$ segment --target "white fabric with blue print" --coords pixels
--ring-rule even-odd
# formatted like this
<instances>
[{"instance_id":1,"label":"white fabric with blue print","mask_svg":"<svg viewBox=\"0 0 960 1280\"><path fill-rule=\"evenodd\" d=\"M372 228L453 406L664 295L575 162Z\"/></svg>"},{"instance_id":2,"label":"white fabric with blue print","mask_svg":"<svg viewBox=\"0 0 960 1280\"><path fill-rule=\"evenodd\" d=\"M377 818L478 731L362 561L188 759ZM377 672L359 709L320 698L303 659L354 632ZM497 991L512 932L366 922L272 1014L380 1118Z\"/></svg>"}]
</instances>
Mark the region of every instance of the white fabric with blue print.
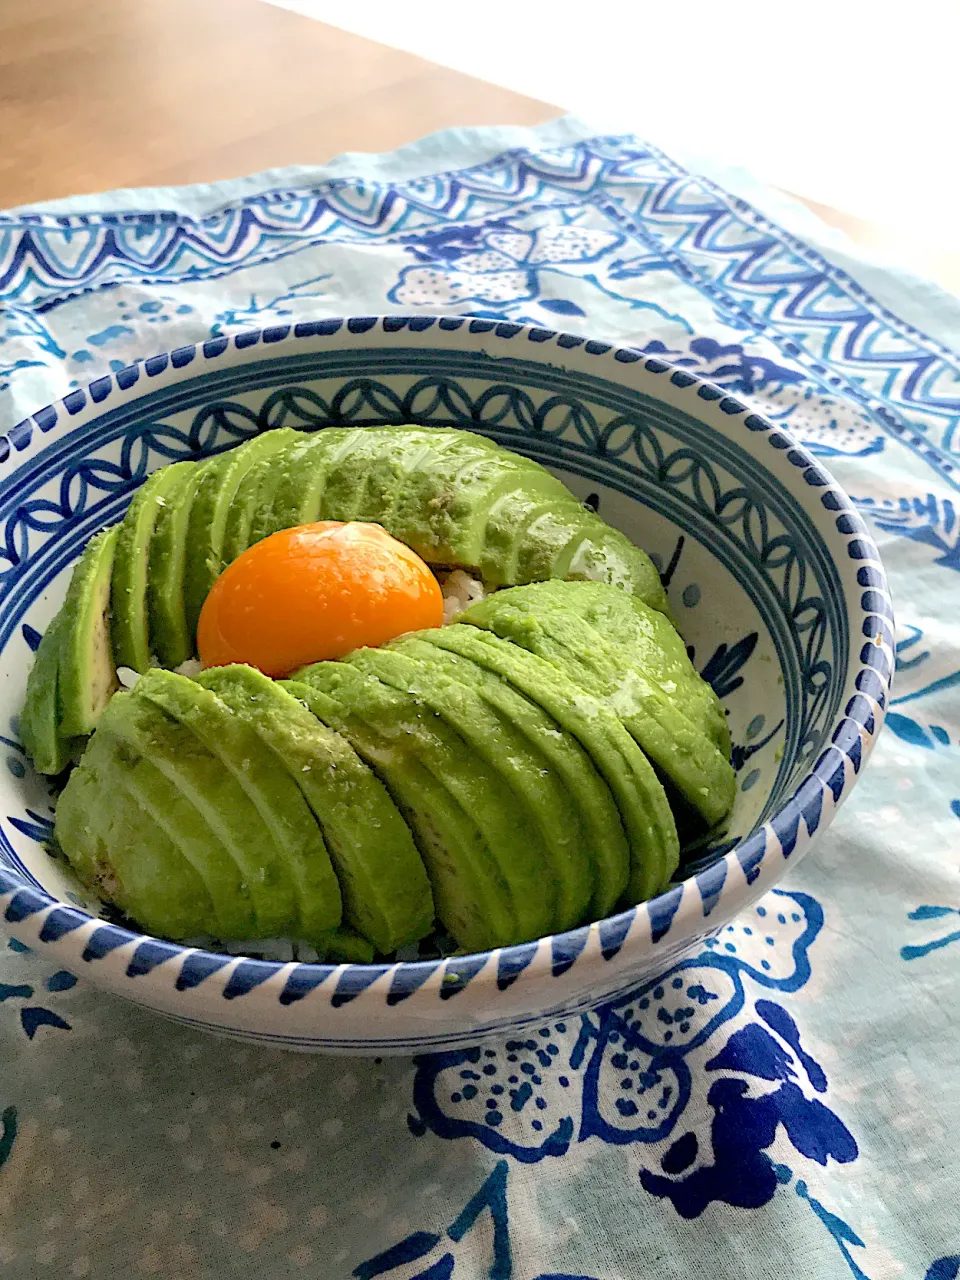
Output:
<instances>
[{"instance_id":1,"label":"white fabric with blue print","mask_svg":"<svg viewBox=\"0 0 960 1280\"><path fill-rule=\"evenodd\" d=\"M806 863L698 953L608 1005L488 1047L383 1062L315 1059L219 1043L88 989L11 941L0 953L0 1272L6 1280L46 1276L283 1277L422 1280L625 1280L666 1275L953 1280L960 1274L957 1032L960 1004L960 307L930 287L853 258L789 205L731 175L728 189L634 137L599 137L569 119L537 130L481 130L436 136L391 156L278 172L215 187L96 196L0 215L0 407L8 424L139 355L296 317L445 311L557 327L629 343L711 378L790 430L835 473L872 526L888 571L898 613L898 680L885 734L855 795ZM749 788L749 756L771 726L758 725L736 764ZM8 768L23 769L11 739ZM727 654L728 680L743 658Z\"/></svg>"}]
</instances>

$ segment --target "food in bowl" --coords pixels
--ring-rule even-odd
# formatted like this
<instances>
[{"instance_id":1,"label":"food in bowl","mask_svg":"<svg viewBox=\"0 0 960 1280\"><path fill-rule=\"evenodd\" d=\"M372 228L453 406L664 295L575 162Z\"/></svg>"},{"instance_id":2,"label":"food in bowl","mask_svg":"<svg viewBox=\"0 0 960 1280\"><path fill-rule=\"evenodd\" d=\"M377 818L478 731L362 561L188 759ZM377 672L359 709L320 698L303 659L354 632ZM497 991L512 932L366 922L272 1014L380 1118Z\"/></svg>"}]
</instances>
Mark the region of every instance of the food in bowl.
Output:
<instances>
[{"instance_id":1,"label":"food in bowl","mask_svg":"<svg viewBox=\"0 0 960 1280\"><path fill-rule=\"evenodd\" d=\"M28 685L20 732L38 771L56 775L76 762L56 806L56 842L80 878L142 927L168 938L236 941L285 936L305 940L329 958L368 961L425 939L438 925L462 950L477 951L559 933L661 893L678 867L681 839L718 827L731 809L735 787L726 722L716 694L695 670L669 615L664 589L652 561L538 464L471 432L427 427L329 428L311 434L278 427L214 457L161 467L141 486L122 521L92 538L73 575L63 608L45 632Z\"/></svg>"}]
</instances>

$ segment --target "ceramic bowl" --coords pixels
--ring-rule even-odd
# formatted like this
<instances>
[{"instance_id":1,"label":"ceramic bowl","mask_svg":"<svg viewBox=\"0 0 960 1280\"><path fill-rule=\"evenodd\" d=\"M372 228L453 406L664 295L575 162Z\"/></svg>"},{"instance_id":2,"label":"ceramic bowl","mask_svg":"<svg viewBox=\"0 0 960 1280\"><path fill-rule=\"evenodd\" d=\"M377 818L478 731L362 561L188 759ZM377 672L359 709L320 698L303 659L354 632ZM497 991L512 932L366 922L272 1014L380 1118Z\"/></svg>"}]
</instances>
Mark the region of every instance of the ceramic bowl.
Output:
<instances>
[{"instance_id":1,"label":"ceramic bowl","mask_svg":"<svg viewBox=\"0 0 960 1280\"><path fill-rule=\"evenodd\" d=\"M304 1050L377 1054L453 1047L588 1007L636 983L717 933L786 874L852 791L882 724L892 666L892 616L883 570L863 523L833 479L791 438L717 387L636 350L537 328L462 317L389 317L315 321L221 337L138 362L45 407L0 438L0 717L8 731L0 790L0 910L11 933L83 979L182 1022L248 1040ZM731 728L738 782L735 810L724 838L686 861L675 884L654 900L574 931L480 954L408 963L333 966L212 953L137 934L112 923L64 865L46 853L54 797L49 783L34 774L17 740L16 725L32 651L63 598L72 566L92 532L119 519L137 486L156 466L228 446L271 427L393 423L466 427L543 463L656 558L694 662L723 700Z\"/></svg>"}]
</instances>

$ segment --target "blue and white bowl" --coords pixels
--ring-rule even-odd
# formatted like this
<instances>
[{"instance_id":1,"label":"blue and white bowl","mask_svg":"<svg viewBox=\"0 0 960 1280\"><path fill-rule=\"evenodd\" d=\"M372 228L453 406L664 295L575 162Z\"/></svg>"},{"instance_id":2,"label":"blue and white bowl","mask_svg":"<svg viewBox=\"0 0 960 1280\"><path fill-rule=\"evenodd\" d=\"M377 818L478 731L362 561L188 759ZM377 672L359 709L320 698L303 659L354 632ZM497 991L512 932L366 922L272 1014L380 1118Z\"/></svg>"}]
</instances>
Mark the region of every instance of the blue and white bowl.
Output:
<instances>
[{"instance_id":1,"label":"blue and white bowl","mask_svg":"<svg viewBox=\"0 0 960 1280\"><path fill-rule=\"evenodd\" d=\"M187 1024L258 1042L305 1050L375 1054L453 1047L598 1003L691 950L773 886L804 853L852 790L881 727L893 665L891 608L882 566L864 524L833 479L790 437L711 384L634 350L536 328L466 317L392 317L318 321L221 337L131 365L41 410L0 437L0 700L7 768L0 783L0 912L14 936L91 983ZM26 760L15 731L32 650L63 598L72 565L93 532L119 519L137 486L159 465L226 447L265 428L384 423L455 425L480 432L545 464L659 561L678 622L699 668L714 685L728 712L738 779L737 801L727 835L686 866L687 877L651 902L571 932L481 954L411 963L331 966L219 954L139 935L102 919L100 906L43 847L51 829L53 795Z\"/></svg>"}]
</instances>

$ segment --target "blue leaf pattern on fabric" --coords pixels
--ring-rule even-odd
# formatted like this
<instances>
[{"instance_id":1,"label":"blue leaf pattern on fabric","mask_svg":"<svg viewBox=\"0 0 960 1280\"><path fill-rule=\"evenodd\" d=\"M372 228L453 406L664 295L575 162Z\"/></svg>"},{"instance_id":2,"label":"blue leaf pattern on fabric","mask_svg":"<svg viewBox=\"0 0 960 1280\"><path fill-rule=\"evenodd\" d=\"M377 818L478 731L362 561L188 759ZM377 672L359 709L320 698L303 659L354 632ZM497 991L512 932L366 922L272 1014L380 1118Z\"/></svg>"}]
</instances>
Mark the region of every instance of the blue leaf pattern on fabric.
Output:
<instances>
[{"instance_id":1,"label":"blue leaf pattern on fabric","mask_svg":"<svg viewBox=\"0 0 960 1280\"><path fill-rule=\"evenodd\" d=\"M515 1280L514 1258L511 1243L511 1224L507 1193L509 1169L506 1161L499 1161L480 1188L467 1202L443 1235L417 1230L394 1245L355 1267L352 1274L357 1280L370 1280L404 1271L403 1280L473 1280L483 1275L491 1280ZM492 1228L489 1256L476 1256L462 1268L448 1246L462 1242L488 1214ZM596 1280L582 1273L551 1272L537 1274L532 1280ZM407 1269L421 1263L423 1267L414 1271Z\"/></svg>"},{"instance_id":2,"label":"blue leaf pattern on fabric","mask_svg":"<svg viewBox=\"0 0 960 1280\"><path fill-rule=\"evenodd\" d=\"M935 952L960 942L960 927L924 943L903 945L900 950L900 955L903 960L910 961L921 959ZM910 921L925 921L946 919L952 917L960 920L960 907L928 905L918 907L907 916ZM957 807L956 816L960 817L960 803L954 802Z\"/></svg>"},{"instance_id":3,"label":"blue leaf pattern on fabric","mask_svg":"<svg viewBox=\"0 0 960 1280\"><path fill-rule=\"evenodd\" d=\"M811 1210L823 1224L837 1245L855 1280L872 1280L861 1270L849 1247L864 1248L864 1241L842 1218L826 1209L822 1203L810 1194L806 1182L799 1179L796 1188L797 1195L807 1202Z\"/></svg>"},{"instance_id":4,"label":"blue leaf pattern on fabric","mask_svg":"<svg viewBox=\"0 0 960 1280\"><path fill-rule=\"evenodd\" d=\"M30 1006L20 1009L20 1017L23 1030L27 1037L32 1041L41 1027L49 1027L70 1031L72 1025L54 1011L37 1006Z\"/></svg>"},{"instance_id":5,"label":"blue leaf pattern on fabric","mask_svg":"<svg viewBox=\"0 0 960 1280\"><path fill-rule=\"evenodd\" d=\"M14 1146L17 1134L17 1111L15 1107L9 1105L0 1115L0 1168L4 1165L9 1158Z\"/></svg>"},{"instance_id":6,"label":"blue leaf pattern on fabric","mask_svg":"<svg viewBox=\"0 0 960 1280\"><path fill-rule=\"evenodd\" d=\"M879 529L899 535L930 547L940 553L934 563L960 572L960 523L955 502L949 498L940 499L935 494L928 494L921 498L902 498L897 501L887 499L879 503L871 497L855 499L863 511L870 514Z\"/></svg>"}]
</instances>

